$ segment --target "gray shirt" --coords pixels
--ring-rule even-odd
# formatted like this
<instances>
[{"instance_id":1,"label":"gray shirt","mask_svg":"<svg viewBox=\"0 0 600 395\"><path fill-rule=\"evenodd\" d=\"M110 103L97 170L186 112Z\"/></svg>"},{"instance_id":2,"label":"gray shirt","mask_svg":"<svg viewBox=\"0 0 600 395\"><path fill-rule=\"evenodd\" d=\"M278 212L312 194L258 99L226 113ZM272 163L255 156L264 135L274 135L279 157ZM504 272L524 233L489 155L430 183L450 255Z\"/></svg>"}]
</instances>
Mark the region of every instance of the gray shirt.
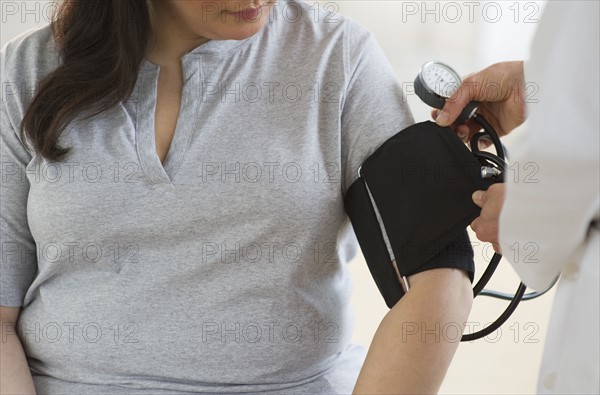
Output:
<instances>
[{"instance_id":1,"label":"gray shirt","mask_svg":"<svg viewBox=\"0 0 600 395\"><path fill-rule=\"evenodd\" d=\"M343 193L356 178L358 167L379 145L414 122L398 81L374 36L356 21L300 1L277 3L266 25L256 34L244 40L211 40L182 56L184 79L181 111L170 150L163 166L154 148L154 113L159 67L144 60L133 95L115 107L86 121L81 116L68 125L58 142L73 149L61 162L48 162L36 154L28 141L20 141L17 131L37 82L58 66L58 56L49 26L30 30L9 41L2 49L1 158L1 244L0 306L22 306L18 329L38 393L179 394L198 392L351 393L366 350L351 342L354 320L350 305L351 282L347 265L359 248L343 205Z\"/></svg>"}]
</instances>

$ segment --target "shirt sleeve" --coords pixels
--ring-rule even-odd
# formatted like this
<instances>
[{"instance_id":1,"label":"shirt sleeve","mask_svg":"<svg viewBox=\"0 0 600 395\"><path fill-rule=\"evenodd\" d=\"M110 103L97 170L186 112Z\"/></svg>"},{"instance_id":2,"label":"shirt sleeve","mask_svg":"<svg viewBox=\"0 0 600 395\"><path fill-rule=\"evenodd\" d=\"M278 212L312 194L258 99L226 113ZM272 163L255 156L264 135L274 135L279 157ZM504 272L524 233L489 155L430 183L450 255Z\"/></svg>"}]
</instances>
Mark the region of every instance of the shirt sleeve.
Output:
<instances>
[{"instance_id":1,"label":"shirt sleeve","mask_svg":"<svg viewBox=\"0 0 600 395\"><path fill-rule=\"evenodd\" d=\"M2 92L2 100L0 104L0 242L1 249L0 258L0 305L12 307L22 306L24 297L37 272L37 263L35 243L29 228L27 216L27 204L29 189L29 182L26 176L26 168L32 157L19 138L9 118L9 114L6 104L5 92ZM0 86L4 87L7 80L5 72L6 68L7 46L0 51Z\"/></svg>"},{"instance_id":2,"label":"shirt sleeve","mask_svg":"<svg viewBox=\"0 0 600 395\"><path fill-rule=\"evenodd\" d=\"M533 44L530 60L525 62L524 68L527 84L536 88L528 102L529 121L527 130L511 149L511 165L506 184L505 202L499 221L499 241L503 252L527 286L537 290L545 289L567 265L577 261L586 245L590 222L598 218L600 204L599 103L599 57L588 56L599 48L598 2L583 2L576 4L548 4Z\"/></svg>"},{"instance_id":3,"label":"shirt sleeve","mask_svg":"<svg viewBox=\"0 0 600 395\"><path fill-rule=\"evenodd\" d=\"M358 170L361 164L383 143L397 133L414 123L414 120L401 86L390 63L372 33L356 22L350 20L346 42L347 47L345 65L348 81L343 98L341 121L341 141L342 187L344 195L350 186L358 177Z\"/></svg>"},{"instance_id":4,"label":"shirt sleeve","mask_svg":"<svg viewBox=\"0 0 600 395\"><path fill-rule=\"evenodd\" d=\"M415 123L400 82L398 80L392 67L372 33L358 23L351 23L348 38L349 56L346 60L350 76L345 95L342 111L342 161L343 175L342 186L344 195L350 186L358 179L358 170L363 162L381 145L400 131ZM454 268L465 270L472 282L474 277L473 250L466 229L456 239L430 261L421 265L415 273L437 268ZM384 238L390 257L393 257L390 241L384 232ZM381 226L382 222L379 213L375 213Z\"/></svg>"}]
</instances>

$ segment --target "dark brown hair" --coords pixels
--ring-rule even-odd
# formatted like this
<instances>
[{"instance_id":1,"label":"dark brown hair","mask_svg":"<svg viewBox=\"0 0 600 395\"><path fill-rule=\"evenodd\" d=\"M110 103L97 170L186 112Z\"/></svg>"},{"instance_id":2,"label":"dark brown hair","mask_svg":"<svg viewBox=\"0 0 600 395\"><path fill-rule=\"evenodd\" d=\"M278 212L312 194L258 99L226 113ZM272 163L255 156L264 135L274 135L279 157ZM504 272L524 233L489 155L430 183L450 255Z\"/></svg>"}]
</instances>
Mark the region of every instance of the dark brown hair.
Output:
<instances>
[{"instance_id":1,"label":"dark brown hair","mask_svg":"<svg viewBox=\"0 0 600 395\"><path fill-rule=\"evenodd\" d=\"M60 65L43 79L23 118L21 125L21 139L27 136L36 152L46 159L57 161L71 149L58 146L58 138L66 126L83 111L97 105L96 111L91 111L85 118L100 114L131 95L143 59L147 50L151 33L151 0L60 0L55 9L50 23L61 61Z\"/></svg>"}]
</instances>

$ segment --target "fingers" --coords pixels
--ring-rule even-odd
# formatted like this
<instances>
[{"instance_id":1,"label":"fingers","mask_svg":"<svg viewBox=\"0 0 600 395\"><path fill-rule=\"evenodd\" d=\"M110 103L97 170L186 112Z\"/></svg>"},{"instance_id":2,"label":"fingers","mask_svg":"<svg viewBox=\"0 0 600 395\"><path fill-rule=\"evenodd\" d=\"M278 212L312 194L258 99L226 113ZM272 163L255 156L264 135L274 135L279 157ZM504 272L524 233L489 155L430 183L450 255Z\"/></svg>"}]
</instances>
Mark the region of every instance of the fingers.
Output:
<instances>
[{"instance_id":1,"label":"fingers","mask_svg":"<svg viewBox=\"0 0 600 395\"><path fill-rule=\"evenodd\" d=\"M473 136L481 130L481 126L475 122L469 121L467 124L459 125L452 124L449 126L458 136L466 145ZM480 140L479 149L485 149L491 145L488 141L484 140ZM431 112L432 119L437 120L440 110L434 108Z\"/></svg>"},{"instance_id":2,"label":"fingers","mask_svg":"<svg viewBox=\"0 0 600 395\"><path fill-rule=\"evenodd\" d=\"M466 105L475 99L468 86L463 83L453 95L447 100L443 109L437 113L436 122L441 126L448 126L454 123Z\"/></svg>"},{"instance_id":3,"label":"fingers","mask_svg":"<svg viewBox=\"0 0 600 395\"><path fill-rule=\"evenodd\" d=\"M475 191L472 195L472 199L473 201L478 207L483 208L483 206L485 203L486 194L484 191L478 190L479 191Z\"/></svg>"},{"instance_id":4,"label":"fingers","mask_svg":"<svg viewBox=\"0 0 600 395\"><path fill-rule=\"evenodd\" d=\"M486 204L489 199L490 205L494 215L498 217L503 203L505 190L505 186L501 183L497 183L490 186L487 191L477 190L472 195L472 199L475 204L481 208Z\"/></svg>"},{"instance_id":5,"label":"fingers","mask_svg":"<svg viewBox=\"0 0 600 395\"><path fill-rule=\"evenodd\" d=\"M471 228L475 234L476 238L486 243L491 243L493 248L495 253L502 254L502 252L498 238L498 229L493 227L485 220L478 216L471 224Z\"/></svg>"},{"instance_id":6,"label":"fingers","mask_svg":"<svg viewBox=\"0 0 600 395\"><path fill-rule=\"evenodd\" d=\"M470 225L471 229L474 231L478 240L491 243L494 250L497 254L502 254L497 234L497 230L492 229L481 217L477 217Z\"/></svg>"},{"instance_id":7,"label":"fingers","mask_svg":"<svg viewBox=\"0 0 600 395\"><path fill-rule=\"evenodd\" d=\"M485 229L485 225L484 220L481 219L481 217L477 217L470 225L471 229L475 232L477 239L478 239L484 242L489 242L491 241L488 234L486 234Z\"/></svg>"},{"instance_id":8,"label":"fingers","mask_svg":"<svg viewBox=\"0 0 600 395\"><path fill-rule=\"evenodd\" d=\"M478 146L479 150L484 150L492 145L492 143L488 140L483 138L478 140Z\"/></svg>"},{"instance_id":9,"label":"fingers","mask_svg":"<svg viewBox=\"0 0 600 395\"><path fill-rule=\"evenodd\" d=\"M498 242L491 242L492 246L495 252L501 255L502 255L502 251Z\"/></svg>"},{"instance_id":10,"label":"fingers","mask_svg":"<svg viewBox=\"0 0 600 395\"><path fill-rule=\"evenodd\" d=\"M470 127L466 125L459 125L456 129L458 137L465 143L468 143L472 135Z\"/></svg>"},{"instance_id":11,"label":"fingers","mask_svg":"<svg viewBox=\"0 0 600 395\"><path fill-rule=\"evenodd\" d=\"M488 225L485 220L478 216L470 225L471 229L475 232L477 239L478 239L484 242L496 242L496 238L495 238L493 233Z\"/></svg>"},{"instance_id":12,"label":"fingers","mask_svg":"<svg viewBox=\"0 0 600 395\"><path fill-rule=\"evenodd\" d=\"M498 244L498 239L499 219L503 203L504 195L504 185L500 184L494 184L486 191L475 191L472 195L473 202L482 209L479 217L474 220L470 225L479 240ZM501 254L499 245L495 245L494 250Z\"/></svg>"},{"instance_id":13,"label":"fingers","mask_svg":"<svg viewBox=\"0 0 600 395\"><path fill-rule=\"evenodd\" d=\"M455 93L447 100L443 109L432 114L437 124L444 127L454 124L466 105L473 101L480 102L479 110L496 129L501 136L507 134L516 127L522 124L525 119L526 114L523 65L522 61L504 62L498 63L478 72L469 74Z\"/></svg>"}]
</instances>

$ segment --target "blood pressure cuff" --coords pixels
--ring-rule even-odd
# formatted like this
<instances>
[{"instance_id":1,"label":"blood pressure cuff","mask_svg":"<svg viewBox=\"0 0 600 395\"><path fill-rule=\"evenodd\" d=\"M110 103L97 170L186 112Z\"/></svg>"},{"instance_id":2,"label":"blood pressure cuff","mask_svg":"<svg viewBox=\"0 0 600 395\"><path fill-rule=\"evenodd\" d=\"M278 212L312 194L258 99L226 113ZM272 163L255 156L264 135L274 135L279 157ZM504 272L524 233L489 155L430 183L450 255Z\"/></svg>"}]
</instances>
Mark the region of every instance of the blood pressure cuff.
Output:
<instances>
[{"instance_id":1,"label":"blood pressure cuff","mask_svg":"<svg viewBox=\"0 0 600 395\"><path fill-rule=\"evenodd\" d=\"M473 250L466 229L471 222L479 216L480 208L472 202L472 193L477 190L486 190L495 182L481 177L482 165L452 130L428 121L413 125L401 131L385 142L370 156L364 161L359 171L360 177L350 186L344 197L345 208L370 271L388 307L392 308L404 294L398 274L405 277L427 270L446 267L465 270L473 283L474 274ZM394 256L390 256L384 237L385 232ZM394 258L396 267L391 263Z\"/></svg>"}]
</instances>

